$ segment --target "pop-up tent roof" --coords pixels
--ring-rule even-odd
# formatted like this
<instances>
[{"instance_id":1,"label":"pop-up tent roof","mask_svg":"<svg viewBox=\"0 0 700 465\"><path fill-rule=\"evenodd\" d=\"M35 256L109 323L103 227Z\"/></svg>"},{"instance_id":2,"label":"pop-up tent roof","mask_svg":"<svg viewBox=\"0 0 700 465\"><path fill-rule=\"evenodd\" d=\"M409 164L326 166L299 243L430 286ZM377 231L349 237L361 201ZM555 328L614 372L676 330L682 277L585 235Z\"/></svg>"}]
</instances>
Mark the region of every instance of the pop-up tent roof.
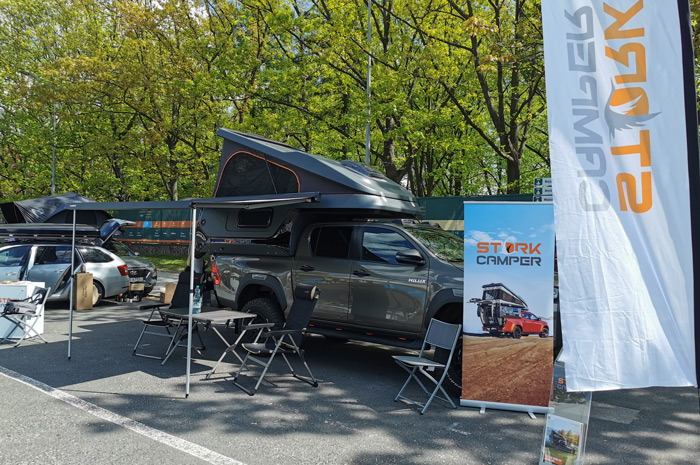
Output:
<instances>
[{"instance_id":1,"label":"pop-up tent roof","mask_svg":"<svg viewBox=\"0 0 700 465\"><path fill-rule=\"evenodd\" d=\"M220 162L220 166L213 198L308 193L312 192L320 194L319 202L307 203L304 208L321 209L342 209L364 211L366 216L391 216L414 217L421 213L415 197L411 192L387 178L375 169L358 162L333 160L304 152L282 143L269 140L253 134L248 134L226 129L219 129L216 134L224 139Z\"/></svg>"},{"instance_id":2,"label":"pop-up tent roof","mask_svg":"<svg viewBox=\"0 0 700 465\"><path fill-rule=\"evenodd\" d=\"M0 204L0 209L7 223L72 223L74 214L66 208L68 204L85 203L94 203L95 201L72 192L49 197L45 197L4 203ZM105 211L98 209L78 211L77 223L99 226L113 217Z\"/></svg>"},{"instance_id":3,"label":"pop-up tent roof","mask_svg":"<svg viewBox=\"0 0 700 465\"><path fill-rule=\"evenodd\" d=\"M482 300L499 300L508 303L527 308L527 305L523 299L512 291L502 283L490 283L482 286L483 290L483 295Z\"/></svg>"}]
</instances>

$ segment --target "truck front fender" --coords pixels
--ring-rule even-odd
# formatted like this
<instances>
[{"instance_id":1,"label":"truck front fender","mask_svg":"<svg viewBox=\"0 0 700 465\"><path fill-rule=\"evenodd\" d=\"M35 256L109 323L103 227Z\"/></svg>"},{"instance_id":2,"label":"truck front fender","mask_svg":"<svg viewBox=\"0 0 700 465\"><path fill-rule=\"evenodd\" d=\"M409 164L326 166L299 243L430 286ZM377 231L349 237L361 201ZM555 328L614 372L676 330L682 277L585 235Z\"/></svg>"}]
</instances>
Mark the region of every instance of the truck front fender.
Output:
<instances>
[{"instance_id":1,"label":"truck front fender","mask_svg":"<svg viewBox=\"0 0 700 465\"><path fill-rule=\"evenodd\" d=\"M282 283L276 277L259 273L252 273L246 275L240 279L236 297L237 309L242 308L245 303L255 298L271 294L275 297L283 311L287 308L287 300Z\"/></svg>"},{"instance_id":2,"label":"truck front fender","mask_svg":"<svg viewBox=\"0 0 700 465\"><path fill-rule=\"evenodd\" d=\"M427 328L431 318L434 318L443 307L450 306L454 307L458 305L461 310L464 304L463 299L463 291L460 289L442 289L436 294L432 298L425 316L424 328ZM452 315L447 316L447 320L455 320L453 321L446 321L450 323L462 323L463 314L460 310L458 315ZM443 320L446 316L440 315L439 319Z\"/></svg>"}]
</instances>

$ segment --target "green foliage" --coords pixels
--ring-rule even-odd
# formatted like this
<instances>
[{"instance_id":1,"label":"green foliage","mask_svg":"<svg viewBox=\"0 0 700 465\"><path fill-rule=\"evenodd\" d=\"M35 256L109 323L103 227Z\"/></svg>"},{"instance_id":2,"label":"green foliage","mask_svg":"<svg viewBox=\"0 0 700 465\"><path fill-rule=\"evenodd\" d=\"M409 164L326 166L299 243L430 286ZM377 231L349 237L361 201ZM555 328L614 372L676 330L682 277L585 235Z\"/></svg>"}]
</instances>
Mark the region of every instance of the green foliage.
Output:
<instances>
[{"instance_id":1,"label":"green foliage","mask_svg":"<svg viewBox=\"0 0 700 465\"><path fill-rule=\"evenodd\" d=\"M159 200L212 195L221 144L214 132L221 127L252 132L331 158L365 160L365 125L371 123L371 163L421 196L514 193L531 187L533 178L550 174L544 90L540 0L454 0L372 1L371 43L367 39L367 2L363 0L207 0L117 1L91 0L0 0L0 199L9 200L50 194L52 150L56 148L57 192L74 191L99 200ZM367 99L367 63L372 56L371 98ZM694 23L698 17L698 0L691 0Z\"/></svg>"}]
</instances>

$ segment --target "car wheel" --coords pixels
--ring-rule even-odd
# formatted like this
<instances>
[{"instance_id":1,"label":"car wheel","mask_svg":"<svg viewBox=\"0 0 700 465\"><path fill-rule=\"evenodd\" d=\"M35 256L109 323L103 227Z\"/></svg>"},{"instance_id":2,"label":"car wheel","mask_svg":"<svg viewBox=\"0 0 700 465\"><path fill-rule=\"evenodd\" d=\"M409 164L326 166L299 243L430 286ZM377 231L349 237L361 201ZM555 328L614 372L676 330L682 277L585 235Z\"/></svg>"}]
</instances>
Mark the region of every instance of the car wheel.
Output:
<instances>
[{"instance_id":1,"label":"car wheel","mask_svg":"<svg viewBox=\"0 0 700 465\"><path fill-rule=\"evenodd\" d=\"M541 332L539 336L542 338L546 338L549 336L549 332L548 327L544 327Z\"/></svg>"},{"instance_id":2,"label":"car wheel","mask_svg":"<svg viewBox=\"0 0 700 465\"><path fill-rule=\"evenodd\" d=\"M284 322L284 316L278 303L274 299L265 297L252 299L242 307L242 312L255 314L258 316L254 319L254 323L273 323L277 326L281 326Z\"/></svg>"},{"instance_id":3,"label":"car wheel","mask_svg":"<svg viewBox=\"0 0 700 465\"><path fill-rule=\"evenodd\" d=\"M460 334L455 351L450 364L447 368L447 375L443 383L443 388L451 395L458 397L462 395L462 352L463 350L462 335ZM449 350L440 348L435 348L435 360L442 363L446 362L449 355Z\"/></svg>"},{"instance_id":4,"label":"car wheel","mask_svg":"<svg viewBox=\"0 0 700 465\"><path fill-rule=\"evenodd\" d=\"M522 329L518 326L516 326L513 331L513 338L516 339L520 339L522 335Z\"/></svg>"},{"instance_id":5,"label":"car wheel","mask_svg":"<svg viewBox=\"0 0 700 465\"><path fill-rule=\"evenodd\" d=\"M101 285L101 284L95 281L93 281L93 286L92 305L95 306L104 298L104 290Z\"/></svg>"}]
</instances>

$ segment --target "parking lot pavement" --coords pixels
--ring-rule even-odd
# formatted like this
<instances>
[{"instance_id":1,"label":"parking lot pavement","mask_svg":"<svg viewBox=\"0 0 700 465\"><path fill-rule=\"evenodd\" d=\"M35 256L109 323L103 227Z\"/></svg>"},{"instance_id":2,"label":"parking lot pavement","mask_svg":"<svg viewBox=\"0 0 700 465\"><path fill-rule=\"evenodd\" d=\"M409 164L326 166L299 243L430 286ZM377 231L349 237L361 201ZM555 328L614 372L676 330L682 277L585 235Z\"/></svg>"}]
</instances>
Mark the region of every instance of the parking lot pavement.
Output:
<instances>
[{"instance_id":1,"label":"parking lot pavement","mask_svg":"<svg viewBox=\"0 0 700 465\"><path fill-rule=\"evenodd\" d=\"M279 359L256 395L251 398L231 384L228 372L235 368L230 356L222 371L209 380L203 379L225 347L213 332L203 333L206 350L200 355L193 351L191 392L185 399L185 350L180 348L164 367L156 360L131 356L146 311L138 310L135 303L104 304L90 311L75 312L70 361L67 357L68 339L68 311L54 304L46 311L45 334L48 344L27 340L18 348L0 344L0 388L3 393L0 427L1 463L199 463L264 464L287 463L352 464L536 464L543 436L544 418L531 419L524 413L490 410L483 414L472 408L449 409L436 401L422 417L414 406L392 400L405 378L403 372L390 357L404 350L365 343L337 343L314 335L304 339L308 363L321 384L317 389L291 378ZM697 389L656 389L594 393L586 464L697 464L700 415ZM144 348L160 354L165 338L157 338Z\"/></svg>"}]
</instances>

